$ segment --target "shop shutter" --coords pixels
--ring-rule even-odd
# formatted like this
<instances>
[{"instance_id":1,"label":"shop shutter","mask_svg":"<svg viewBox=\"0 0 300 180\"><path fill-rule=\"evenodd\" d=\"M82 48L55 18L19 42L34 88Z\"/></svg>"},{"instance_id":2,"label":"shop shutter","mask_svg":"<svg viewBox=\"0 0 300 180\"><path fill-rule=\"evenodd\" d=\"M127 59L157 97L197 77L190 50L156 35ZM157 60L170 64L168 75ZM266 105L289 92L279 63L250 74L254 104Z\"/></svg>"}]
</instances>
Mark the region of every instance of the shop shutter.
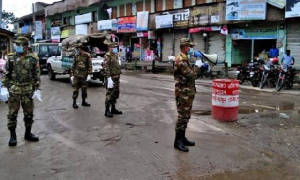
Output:
<instances>
[{"instance_id":1,"label":"shop shutter","mask_svg":"<svg viewBox=\"0 0 300 180\"><path fill-rule=\"evenodd\" d=\"M174 55L176 56L180 54L180 41L182 38L186 38L188 33L187 30L174 30L174 39L175 41L174 46L175 44L174 51L175 49Z\"/></svg>"},{"instance_id":2,"label":"shop shutter","mask_svg":"<svg viewBox=\"0 0 300 180\"><path fill-rule=\"evenodd\" d=\"M173 54L173 32L164 32L162 38L162 61L168 61L168 56L172 56Z\"/></svg>"},{"instance_id":3,"label":"shop shutter","mask_svg":"<svg viewBox=\"0 0 300 180\"><path fill-rule=\"evenodd\" d=\"M295 59L295 63L294 67L298 69L300 69L300 59L299 61L300 53L300 35L299 31L300 27L300 20L296 19L292 19L294 20L289 20L287 24L287 50L291 50L291 54L293 55Z\"/></svg>"},{"instance_id":4,"label":"shop shutter","mask_svg":"<svg viewBox=\"0 0 300 180\"><path fill-rule=\"evenodd\" d=\"M224 61L225 59L225 44L226 36L222 35L219 31L215 32L209 32L209 41L208 54L218 54L218 61Z\"/></svg>"},{"instance_id":5,"label":"shop shutter","mask_svg":"<svg viewBox=\"0 0 300 180\"><path fill-rule=\"evenodd\" d=\"M205 41L203 35L203 33L194 33L193 35L192 33L192 38L194 43L196 43L195 47L194 45L194 50L201 51L199 52L205 53Z\"/></svg>"}]
</instances>

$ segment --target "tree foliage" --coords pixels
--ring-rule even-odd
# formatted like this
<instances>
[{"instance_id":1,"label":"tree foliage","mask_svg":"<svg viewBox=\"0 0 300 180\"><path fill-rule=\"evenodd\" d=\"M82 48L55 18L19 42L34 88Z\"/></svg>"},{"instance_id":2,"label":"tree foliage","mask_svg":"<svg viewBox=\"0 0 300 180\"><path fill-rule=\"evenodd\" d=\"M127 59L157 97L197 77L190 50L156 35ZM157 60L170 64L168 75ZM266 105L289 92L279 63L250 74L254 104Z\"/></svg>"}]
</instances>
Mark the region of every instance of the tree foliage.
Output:
<instances>
[{"instance_id":1,"label":"tree foliage","mask_svg":"<svg viewBox=\"0 0 300 180\"><path fill-rule=\"evenodd\" d=\"M4 25L11 24L12 22L17 20L19 18L16 18L13 12L7 12L4 10L3 9L2 16L2 22Z\"/></svg>"}]
</instances>

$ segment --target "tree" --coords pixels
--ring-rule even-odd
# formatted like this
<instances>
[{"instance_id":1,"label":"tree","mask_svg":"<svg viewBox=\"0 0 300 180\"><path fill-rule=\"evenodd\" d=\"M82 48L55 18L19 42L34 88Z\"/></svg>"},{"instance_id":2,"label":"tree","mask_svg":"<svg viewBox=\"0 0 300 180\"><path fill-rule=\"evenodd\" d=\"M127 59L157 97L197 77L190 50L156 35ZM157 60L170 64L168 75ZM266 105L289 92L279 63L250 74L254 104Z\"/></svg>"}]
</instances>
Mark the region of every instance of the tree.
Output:
<instances>
[{"instance_id":1,"label":"tree","mask_svg":"<svg viewBox=\"0 0 300 180\"><path fill-rule=\"evenodd\" d=\"M10 24L18 19L19 18L16 18L13 12L7 12L4 10L3 9L2 16L2 23L5 25Z\"/></svg>"}]
</instances>

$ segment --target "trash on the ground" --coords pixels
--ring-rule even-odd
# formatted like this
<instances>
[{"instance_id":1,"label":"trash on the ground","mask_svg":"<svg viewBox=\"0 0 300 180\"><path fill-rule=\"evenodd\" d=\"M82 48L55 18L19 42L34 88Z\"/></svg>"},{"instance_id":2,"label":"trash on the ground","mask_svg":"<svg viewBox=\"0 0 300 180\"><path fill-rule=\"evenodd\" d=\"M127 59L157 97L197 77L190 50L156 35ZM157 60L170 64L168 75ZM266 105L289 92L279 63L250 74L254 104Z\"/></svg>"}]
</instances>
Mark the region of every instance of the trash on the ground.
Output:
<instances>
[{"instance_id":1,"label":"trash on the ground","mask_svg":"<svg viewBox=\"0 0 300 180\"><path fill-rule=\"evenodd\" d=\"M279 113L279 117L282 118L286 118L287 119L291 117L285 113Z\"/></svg>"}]
</instances>

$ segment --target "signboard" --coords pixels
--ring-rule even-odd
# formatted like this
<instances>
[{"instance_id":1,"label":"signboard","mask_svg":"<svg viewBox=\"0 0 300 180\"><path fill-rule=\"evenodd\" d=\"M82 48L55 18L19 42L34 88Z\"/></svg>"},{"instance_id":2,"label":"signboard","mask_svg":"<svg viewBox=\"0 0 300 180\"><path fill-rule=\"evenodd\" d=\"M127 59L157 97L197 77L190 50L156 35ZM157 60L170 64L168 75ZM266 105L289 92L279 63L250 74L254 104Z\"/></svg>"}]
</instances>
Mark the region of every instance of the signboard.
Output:
<instances>
[{"instance_id":1,"label":"signboard","mask_svg":"<svg viewBox=\"0 0 300 180\"><path fill-rule=\"evenodd\" d=\"M142 59L145 61L150 61L154 60L154 51L152 50L143 50L143 55Z\"/></svg>"},{"instance_id":2,"label":"signboard","mask_svg":"<svg viewBox=\"0 0 300 180\"><path fill-rule=\"evenodd\" d=\"M134 16L132 17L123 17L118 19L118 33L125 33L136 32L136 17Z\"/></svg>"},{"instance_id":3,"label":"signboard","mask_svg":"<svg viewBox=\"0 0 300 180\"><path fill-rule=\"evenodd\" d=\"M189 33L195 33L203 31L211 32L212 31L220 31L221 30L221 26L213 26L209 27L203 27L191 28L189 31Z\"/></svg>"},{"instance_id":4,"label":"signboard","mask_svg":"<svg viewBox=\"0 0 300 180\"><path fill-rule=\"evenodd\" d=\"M101 20L103 21L98 21L97 24L97 28L99 31L104 30L111 30L112 28L112 20Z\"/></svg>"},{"instance_id":5,"label":"signboard","mask_svg":"<svg viewBox=\"0 0 300 180\"><path fill-rule=\"evenodd\" d=\"M137 12L137 21L136 30L139 31L147 31L148 29L148 25L149 13L148 11L145 11L141 12Z\"/></svg>"},{"instance_id":6,"label":"signboard","mask_svg":"<svg viewBox=\"0 0 300 180\"><path fill-rule=\"evenodd\" d=\"M75 22L76 26L78 24L88 23L92 22L92 13L88 13L86 14L75 16Z\"/></svg>"},{"instance_id":7,"label":"signboard","mask_svg":"<svg viewBox=\"0 0 300 180\"><path fill-rule=\"evenodd\" d=\"M156 29L167 28L172 28L173 26L173 15L160 15L162 16L157 16L155 17Z\"/></svg>"},{"instance_id":8,"label":"signboard","mask_svg":"<svg viewBox=\"0 0 300 180\"><path fill-rule=\"evenodd\" d=\"M60 38L61 32L60 27L52 27L51 30L51 36L52 42L60 42Z\"/></svg>"},{"instance_id":9,"label":"signboard","mask_svg":"<svg viewBox=\"0 0 300 180\"><path fill-rule=\"evenodd\" d=\"M141 45L139 44L134 44L134 47L133 58L138 59L140 58L140 53Z\"/></svg>"},{"instance_id":10,"label":"signboard","mask_svg":"<svg viewBox=\"0 0 300 180\"><path fill-rule=\"evenodd\" d=\"M281 9L283 9L284 8L286 4L286 0L267 0L268 3L272 5Z\"/></svg>"},{"instance_id":11,"label":"signboard","mask_svg":"<svg viewBox=\"0 0 300 180\"><path fill-rule=\"evenodd\" d=\"M42 21L36 21L35 24L35 38L38 39L43 39L43 32Z\"/></svg>"},{"instance_id":12,"label":"signboard","mask_svg":"<svg viewBox=\"0 0 300 180\"><path fill-rule=\"evenodd\" d=\"M117 31L118 29L118 21L116 19L112 19L112 31Z\"/></svg>"},{"instance_id":13,"label":"signboard","mask_svg":"<svg viewBox=\"0 0 300 180\"><path fill-rule=\"evenodd\" d=\"M296 17L300 17L300 1L298 0L287 0L286 4L286 8L285 17L287 18Z\"/></svg>"},{"instance_id":14,"label":"signboard","mask_svg":"<svg viewBox=\"0 0 300 180\"><path fill-rule=\"evenodd\" d=\"M21 27L21 34L27 34L28 32L28 26L26 24L25 26Z\"/></svg>"},{"instance_id":15,"label":"signboard","mask_svg":"<svg viewBox=\"0 0 300 180\"><path fill-rule=\"evenodd\" d=\"M88 25L86 24L79 24L81 25L76 25L75 28L75 34L77 35L81 34L82 35L87 35L88 33Z\"/></svg>"},{"instance_id":16,"label":"signboard","mask_svg":"<svg viewBox=\"0 0 300 180\"><path fill-rule=\"evenodd\" d=\"M233 20L265 20L266 18L266 0L227 0L226 3L226 20L230 21Z\"/></svg>"},{"instance_id":17,"label":"signboard","mask_svg":"<svg viewBox=\"0 0 300 180\"><path fill-rule=\"evenodd\" d=\"M174 20L173 25L174 28L179 27L187 27L188 25L188 23L190 15L190 10L188 9L184 9L186 10L180 10L171 12L173 15Z\"/></svg>"},{"instance_id":18,"label":"signboard","mask_svg":"<svg viewBox=\"0 0 300 180\"><path fill-rule=\"evenodd\" d=\"M138 32L137 35L137 37L148 37L148 32Z\"/></svg>"},{"instance_id":19,"label":"signboard","mask_svg":"<svg viewBox=\"0 0 300 180\"><path fill-rule=\"evenodd\" d=\"M277 29L231 29L230 32L231 38L234 39L276 39L278 38L277 33Z\"/></svg>"},{"instance_id":20,"label":"signboard","mask_svg":"<svg viewBox=\"0 0 300 180\"><path fill-rule=\"evenodd\" d=\"M191 10L191 15L189 23L189 26L192 27L204 25L215 24L222 24L226 23L225 20L224 15L225 17L224 8L225 4L223 3L217 3L219 4L214 4L206 6L197 6L193 7L192 12Z\"/></svg>"}]
</instances>

